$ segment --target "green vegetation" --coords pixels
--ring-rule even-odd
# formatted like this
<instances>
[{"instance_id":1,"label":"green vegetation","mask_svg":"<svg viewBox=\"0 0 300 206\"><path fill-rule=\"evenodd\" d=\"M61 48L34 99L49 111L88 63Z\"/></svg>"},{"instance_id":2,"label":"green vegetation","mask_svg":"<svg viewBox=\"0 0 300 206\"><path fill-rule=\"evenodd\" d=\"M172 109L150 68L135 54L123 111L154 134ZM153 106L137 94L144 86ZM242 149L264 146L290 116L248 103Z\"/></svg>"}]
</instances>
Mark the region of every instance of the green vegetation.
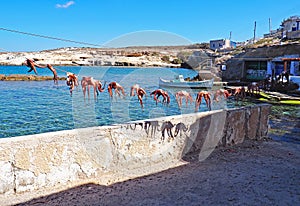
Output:
<instances>
[{"instance_id":1,"label":"green vegetation","mask_svg":"<svg viewBox=\"0 0 300 206\"><path fill-rule=\"evenodd\" d=\"M166 55L165 55L160 59L165 62L170 63L170 57Z\"/></svg>"},{"instance_id":2,"label":"green vegetation","mask_svg":"<svg viewBox=\"0 0 300 206\"><path fill-rule=\"evenodd\" d=\"M282 136L282 135L286 134L286 130L282 129L274 129L270 128L269 130L269 134L270 133Z\"/></svg>"},{"instance_id":3,"label":"green vegetation","mask_svg":"<svg viewBox=\"0 0 300 206\"><path fill-rule=\"evenodd\" d=\"M190 56L194 53L191 51L182 51L178 53L178 56Z\"/></svg>"},{"instance_id":4,"label":"green vegetation","mask_svg":"<svg viewBox=\"0 0 300 206\"><path fill-rule=\"evenodd\" d=\"M273 105L271 108L271 117L276 118L281 118L283 115L288 117L295 118L295 119L300 118L300 110L299 106L283 105Z\"/></svg>"},{"instance_id":5,"label":"green vegetation","mask_svg":"<svg viewBox=\"0 0 300 206\"><path fill-rule=\"evenodd\" d=\"M158 52L154 52L153 51L152 56L159 56L159 53Z\"/></svg>"},{"instance_id":6,"label":"green vegetation","mask_svg":"<svg viewBox=\"0 0 300 206\"><path fill-rule=\"evenodd\" d=\"M254 45L260 45L271 44L273 42L273 38L263 38L254 43Z\"/></svg>"},{"instance_id":7,"label":"green vegetation","mask_svg":"<svg viewBox=\"0 0 300 206\"><path fill-rule=\"evenodd\" d=\"M174 60L170 63L175 64L181 64L183 61L180 59L177 58L173 59Z\"/></svg>"},{"instance_id":8,"label":"green vegetation","mask_svg":"<svg viewBox=\"0 0 300 206\"><path fill-rule=\"evenodd\" d=\"M229 53L234 56L239 54L245 51L243 46L239 46L237 47L233 50L231 50L233 51Z\"/></svg>"}]
</instances>

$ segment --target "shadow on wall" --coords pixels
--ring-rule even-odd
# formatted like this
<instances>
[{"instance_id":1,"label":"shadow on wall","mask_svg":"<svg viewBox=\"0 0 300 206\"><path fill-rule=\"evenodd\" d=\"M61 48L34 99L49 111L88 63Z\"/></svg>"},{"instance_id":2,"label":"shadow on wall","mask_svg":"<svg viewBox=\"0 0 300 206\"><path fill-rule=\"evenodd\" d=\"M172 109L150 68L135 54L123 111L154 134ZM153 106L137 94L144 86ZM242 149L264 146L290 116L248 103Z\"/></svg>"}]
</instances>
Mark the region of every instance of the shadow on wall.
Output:
<instances>
[{"instance_id":1,"label":"shadow on wall","mask_svg":"<svg viewBox=\"0 0 300 206\"><path fill-rule=\"evenodd\" d=\"M199 156L205 140L207 137L208 133L211 123L211 116L205 116L200 119L198 119L192 124L191 125L189 129L191 131L196 131L196 134L191 134L189 138L186 138L185 146L183 150L182 157L183 160L188 161L186 158L186 155L192 154L196 153ZM196 138L194 139L190 139L194 137ZM199 161L198 158L197 161Z\"/></svg>"}]
</instances>

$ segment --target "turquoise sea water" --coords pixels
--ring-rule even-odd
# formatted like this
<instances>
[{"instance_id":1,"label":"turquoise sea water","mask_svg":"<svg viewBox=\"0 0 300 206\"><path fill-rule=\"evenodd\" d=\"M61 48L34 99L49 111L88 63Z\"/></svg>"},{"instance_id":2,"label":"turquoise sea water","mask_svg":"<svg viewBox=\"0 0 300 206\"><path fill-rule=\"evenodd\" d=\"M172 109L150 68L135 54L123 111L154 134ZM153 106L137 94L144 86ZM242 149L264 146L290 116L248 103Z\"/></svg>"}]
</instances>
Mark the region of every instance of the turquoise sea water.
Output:
<instances>
[{"instance_id":1,"label":"turquoise sea water","mask_svg":"<svg viewBox=\"0 0 300 206\"><path fill-rule=\"evenodd\" d=\"M81 88L79 87L75 90L71 98L68 87L64 81L59 81L59 85L55 86L53 81L0 81L0 138L40 133L93 126L108 125L136 120L188 113L194 113L194 104L185 107L185 102L183 102L183 108L179 109L174 96L176 90L167 89L171 97L171 102L168 107L159 103L158 106L149 94L154 90L159 88L158 83L159 77L167 79L171 79L177 74L181 74L185 77L193 77L198 74L193 70L173 68L133 68L99 67L57 67L58 76L66 76L65 71L73 72L79 75L79 80L84 76L92 76L96 79L106 82L117 81L125 88L126 98L115 97L111 101L106 88L105 92L99 94L96 102L91 95L91 100L84 100ZM142 109L136 96L132 97L129 96L130 88L134 84L138 84L145 89L148 95L144 99L145 108ZM0 66L0 74L27 74L28 67L23 66ZM39 75L53 76L48 69L38 69ZM214 105L212 109L218 109L227 106L220 103L220 105ZM199 111L208 111L203 101ZM195 98L197 90L190 90Z\"/></svg>"}]
</instances>

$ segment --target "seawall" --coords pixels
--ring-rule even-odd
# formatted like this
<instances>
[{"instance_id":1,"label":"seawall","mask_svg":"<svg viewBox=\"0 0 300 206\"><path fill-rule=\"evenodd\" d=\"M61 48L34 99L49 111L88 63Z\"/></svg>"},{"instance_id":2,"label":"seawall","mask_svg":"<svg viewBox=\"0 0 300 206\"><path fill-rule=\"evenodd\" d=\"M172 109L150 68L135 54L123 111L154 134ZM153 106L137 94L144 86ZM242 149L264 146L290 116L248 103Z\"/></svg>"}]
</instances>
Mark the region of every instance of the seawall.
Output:
<instances>
[{"instance_id":1,"label":"seawall","mask_svg":"<svg viewBox=\"0 0 300 206\"><path fill-rule=\"evenodd\" d=\"M128 179L161 171L185 163L184 156L191 152L199 154L199 161L206 159L217 146L224 146L242 143L245 138L254 139L260 139L266 136L268 131L268 118L270 111L270 106L265 104L255 106L232 109L181 115L131 122L126 124L70 130L9 138L0 139L0 197L4 194L14 194L46 188L52 188L58 185L65 185L69 183L97 180L98 184L107 185Z\"/></svg>"}]
</instances>

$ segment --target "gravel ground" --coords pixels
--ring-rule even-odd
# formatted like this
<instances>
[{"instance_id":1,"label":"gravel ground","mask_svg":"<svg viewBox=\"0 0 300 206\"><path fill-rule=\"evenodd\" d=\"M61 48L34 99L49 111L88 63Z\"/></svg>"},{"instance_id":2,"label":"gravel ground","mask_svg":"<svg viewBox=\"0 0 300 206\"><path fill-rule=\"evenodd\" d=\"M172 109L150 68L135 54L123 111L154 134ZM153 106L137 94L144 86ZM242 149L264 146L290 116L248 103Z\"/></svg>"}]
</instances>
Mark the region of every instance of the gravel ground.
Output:
<instances>
[{"instance_id":1,"label":"gravel ground","mask_svg":"<svg viewBox=\"0 0 300 206\"><path fill-rule=\"evenodd\" d=\"M247 140L242 144L224 148L217 148L206 161L199 162L197 153L191 154L184 159L189 162L189 164L146 176L114 184L110 186L105 186L94 184L86 184L56 193L29 200L29 196L34 194L23 194L11 202L23 202L18 205L139 205L300 205L300 123L298 118L293 119L284 117L280 119L274 119L270 121L270 129L269 138L259 141L251 140ZM6 200L5 204L9 204Z\"/></svg>"}]
</instances>

